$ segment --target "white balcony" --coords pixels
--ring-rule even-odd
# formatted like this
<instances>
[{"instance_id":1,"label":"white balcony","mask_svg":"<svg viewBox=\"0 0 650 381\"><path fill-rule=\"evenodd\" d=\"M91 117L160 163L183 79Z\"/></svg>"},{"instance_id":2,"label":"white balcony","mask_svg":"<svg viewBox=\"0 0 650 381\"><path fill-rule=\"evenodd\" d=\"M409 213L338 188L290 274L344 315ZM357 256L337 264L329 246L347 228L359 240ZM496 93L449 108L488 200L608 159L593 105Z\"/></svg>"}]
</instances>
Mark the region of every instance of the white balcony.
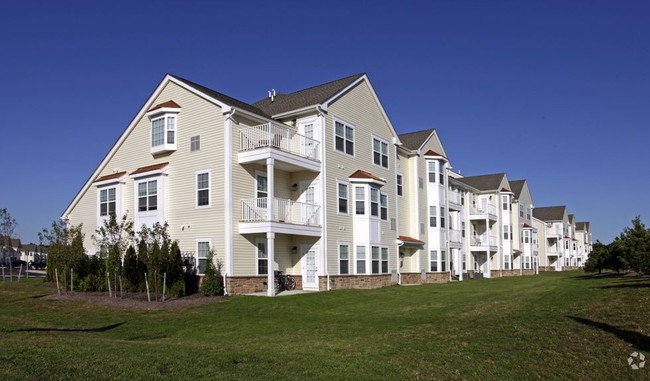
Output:
<instances>
[{"instance_id":1,"label":"white balcony","mask_svg":"<svg viewBox=\"0 0 650 381\"><path fill-rule=\"evenodd\" d=\"M450 229L449 232L449 241L452 243L458 244L462 244L463 243L462 230Z\"/></svg>"},{"instance_id":2,"label":"white balcony","mask_svg":"<svg viewBox=\"0 0 650 381\"><path fill-rule=\"evenodd\" d=\"M495 252L498 246L498 240L496 236L488 236L486 233L481 235L476 235L470 239L470 245L475 248L484 248L488 247Z\"/></svg>"},{"instance_id":3,"label":"white balcony","mask_svg":"<svg viewBox=\"0 0 650 381\"><path fill-rule=\"evenodd\" d=\"M470 218L476 219L478 218L483 219L486 217L492 220L497 221L497 206L490 204L486 204L470 208Z\"/></svg>"},{"instance_id":4,"label":"white balcony","mask_svg":"<svg viewBox=\"0 0 650 381\"><path fill-rule=\"evenodd\" d=\"M272 123L268 123L240 130L240 146L238 158L240 164L251 163L264 164L266 158L276 158L278 168L283 170L292 171L305 170L320 171L320 142L316 140L297 133L293 128Z\"/></svg>"},{"instance_id":5,"label":"white balcony","mask_svg":"<svg viewBox=\"0 0 650 381\"><path fill-rule=\"evenodd\" d=\"M273 211L272 215L269 214L268 203L268 198L242 199L242 217L240 223L240 234L274 232L288 234L319 236L321 233L320 210L320 205L309 204L286 199L274 198Z\"/></svg>"},{"instance_id":6,"label":"white balcony","mask_svg":"<svg viewBox=\"0 0 650 381\"><path fill-rule=\"evenodd\" d=\"M448 193L448 197L449 205L450 209L461 210L463 209L461 197L459 193L454 191L449 191Z\"/></svg>"}]
</instances>

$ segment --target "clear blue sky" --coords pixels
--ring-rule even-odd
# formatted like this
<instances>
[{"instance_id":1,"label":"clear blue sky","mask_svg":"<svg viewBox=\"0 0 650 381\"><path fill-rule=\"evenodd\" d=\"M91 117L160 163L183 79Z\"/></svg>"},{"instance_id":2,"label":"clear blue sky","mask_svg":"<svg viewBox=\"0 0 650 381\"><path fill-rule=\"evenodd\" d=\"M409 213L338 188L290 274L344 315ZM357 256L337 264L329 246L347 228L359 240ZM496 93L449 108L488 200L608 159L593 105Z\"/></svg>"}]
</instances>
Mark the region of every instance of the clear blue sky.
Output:
<instances>
[{"instance_id":1,"label":"clear blue sky","mask_svg":"<svg viewBox=\"0 0 650 381\"><path fill-rule=\"evenodd\" d=\"M591 220L595 239L609 242L637 215L650 224L650 151L650 1L373 1L361 6L352 1L301 2L173 1L4 1L0 5L0 58L1 158L0 207L7 207L19 223L17 232L24 242L37 241L37 232L58 218L167 71L250 103L264 97L269 89L288 92L366 71L394 125L400 133L436 127L454 167L467 176L505 171L511 179L528 179L536 207L565 204L579 221Z\"/></svg>"}]
</instances>

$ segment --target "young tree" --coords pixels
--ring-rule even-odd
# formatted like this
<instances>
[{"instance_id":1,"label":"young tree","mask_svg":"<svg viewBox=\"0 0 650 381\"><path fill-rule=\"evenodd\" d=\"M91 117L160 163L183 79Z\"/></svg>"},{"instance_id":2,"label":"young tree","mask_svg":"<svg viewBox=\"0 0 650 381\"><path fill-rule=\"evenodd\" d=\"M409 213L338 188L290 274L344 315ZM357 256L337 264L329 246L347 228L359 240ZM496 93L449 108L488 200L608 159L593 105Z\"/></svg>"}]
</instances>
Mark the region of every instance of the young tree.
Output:
<instances>
[{"instance_id":1,"label":"young tree","mask_svg":"<svg viewBox=\"0 0 650 381\"><path fill-rule=\"evenodd\" d=\"M214 251L210 249L206 263L206 269L201 284L201 292L206 296L210 296L223 295L224 289L223 278L221 272L221 262L217 260L216 266L215 264Z\"/></svg>"},{"instance_id":2,"label":"young tree","mask_svg":"<svg viewBox=\"0 0 650 381\"><path fill-rule=\"evenodd\" d=\"M650 256L650 233L641 221L640 216L636 216L632 221L632 227L626 227L621 235L621 240L623 241L623 245L622 249L631 270L641 273L643 273L648 256Z\"/></svg>"},{"instance_id":3,"label":"young tree","mask_svg":"<svg viewBox=\"0 0 650 381\"><path fill-rule=\"evenodd\" d=\"M132 244L135 235L133 229L133 222L128 219L127 215L123 215L118 223L115 213L111 213L108 219L104 220L103 224L96 229L95 234L93 238L98 246L103 248L102 253L105 249L107 255L106 260L107 269L112 276L114 285L118 285L118 274L121 274L123 257L128 246Z\"/></svg>"},{"instance_id":4,"label":"young tree","mask_svg":"<svg viewBox=\"0 0 650 381\"><path fill-rule=\"evenodd\" d=\"M593 245L593 248L584 266L584 271L589 272L594 272L598 271L598 274L601 274L606 267L607 262L609 253L607 245L602 244L600 241L596 241Z\"/></svg>"},{"instance_id":5,"label":"young tree","mask_svg":"<svg viewBox=\"0 0 650 381\"><path fill-rule=\"evenodd\" d=\"M2 251L3 259L3 263L7 262L6 261L6 257L7 253L11 250L11 239L14 233L17 224L16 220L12 217L7 208L0 208L0 248Z\"/></svg>"},{"instance_id":6,"label":"young tree","mask_svg":"<svg viewBox=\"0 0 650 381\"><path fill-rule=\"evenodd\" d=\"M70 226L64 221L61 220L52 222L50 231L44 228L39 234L39 238L42 243L47 242L49 246L48 253L48 263L46 275L46 280L53 281L55 276L55 270L60 270L63 284L67 284L70 269L75 269L75 272L80 273L79 268L74 267L81 267L84 258L85 252L83 245L82 223L76 226Z\"/></svg>"}]
</instances>

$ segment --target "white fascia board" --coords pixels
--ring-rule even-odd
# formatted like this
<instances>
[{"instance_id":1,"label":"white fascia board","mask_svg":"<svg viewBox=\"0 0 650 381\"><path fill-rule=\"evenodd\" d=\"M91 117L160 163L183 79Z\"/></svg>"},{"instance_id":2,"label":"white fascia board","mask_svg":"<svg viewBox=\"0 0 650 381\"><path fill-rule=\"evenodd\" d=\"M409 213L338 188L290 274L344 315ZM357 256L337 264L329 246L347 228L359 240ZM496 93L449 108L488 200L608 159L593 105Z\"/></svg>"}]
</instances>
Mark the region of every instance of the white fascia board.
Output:
<instances>
[{"instance_id":1,"label":"white fascia board","mask_svg":"<svg viewBox=\"0 0 650 381\"><path fill-rule=\"evenodd\" d=\"M389 118L377 96L375 91L368 78L366 74L364 74L356 80L342 90L325 101L322 106L325 110L329 105L332 102L355 86L365 80L367 84L375 101L378 106L383 117L391 130L393 134L394 140L394 144L401 145L401 142L396 131Z\"/></svg>"},{"instance_id":2,"label":"white fascia board","mask_svg":"<svg viewBox=\"0 0 650 381\"><path fill-rule=\"evenodd\" d=\"M318 112L318 108L320 105L322 109L326 111L326 109L327 109L325 105L315 104L316 105L312 105L298 109L278 114L271 116L275 119L280 119L288 117L294 115L300 114L310 110L313 109Z\"/></svg>"}]
</instances>

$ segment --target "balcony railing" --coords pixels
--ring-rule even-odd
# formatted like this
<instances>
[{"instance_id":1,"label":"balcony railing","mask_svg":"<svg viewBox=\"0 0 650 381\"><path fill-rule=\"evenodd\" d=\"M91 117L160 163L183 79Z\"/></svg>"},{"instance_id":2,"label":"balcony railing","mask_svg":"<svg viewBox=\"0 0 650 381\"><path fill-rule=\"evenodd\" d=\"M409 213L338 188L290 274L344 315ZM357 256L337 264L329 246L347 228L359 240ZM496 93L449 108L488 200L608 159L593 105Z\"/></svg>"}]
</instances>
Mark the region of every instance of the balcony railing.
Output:
<instances>
[{"instance_id":1,"label":"balcony railing","mask_svg":"<svg viewBox=\"0 0 650 381\"><path fill-rule=\"evenodd\" d=\"M474 207L471 208L470 213L471 214L475 215L480 214L486 214L494 216L498 215L497 214L497 209L495 205L489 204L485 204L487 205L481 205Z\"/></svg>"},{"instance_id":2,"label":"balcony railing","mask_svg":"<svg viewBox=\"0 0 650 381\"><path fill-rule=\"evenodd\" d=\"M450 242L455 243L462 243L463 241L462 232L461 230L451 229L449 231L449 238Z\"/></svg>"},{"instance_id":3,"label":"balcony railing","mask_svg":"<svg viewBox=\"0 0 650 381\"><path fill-rule=\"evenodd\" d=\"M498 241L496 236L488 236L484 234L483 235L475 236L470 240L472 246L497 246Z\"/></svg>"},{"instance_id":4,"label":"balcony railing","mask_svg":"<svg viewBox=\"0 0 650 381\"><path fill-rule=\"evenodd\" d=\"M449 203L452 203L458 205L462 205L461 197L459 193L453 191L449 191L448 193L448 197Z\"/></svg>"},{"instance_id":5,"label":"balcony railing","mask_svg":"<svg viewBox=\"0 0 650 381\"><path fill-rule=\"evenodd\" d=\"M246 128L240 130L240 151L248 151L263 148L274 148L313 160L318 161L320 156L320 143L316 140L297 133L297 131L291 128L271 123L268 123L260 125Z\"/></svg>"},{"instance_id":6,"label":"balcony railing","mask_svg":"<svg viewBox=\"0 0 650 381\"><path fill-rule=\"evenodd\" d=\"M286 199L274 198L274 212L273 216L268 216L268 198L254 198L252 199L246 199L242 200L242 222L279 222L293 224L312 226L320 226L320 217L319 213L320 209L320 205L309 204Z\"/></svg>"}]
</instances>

